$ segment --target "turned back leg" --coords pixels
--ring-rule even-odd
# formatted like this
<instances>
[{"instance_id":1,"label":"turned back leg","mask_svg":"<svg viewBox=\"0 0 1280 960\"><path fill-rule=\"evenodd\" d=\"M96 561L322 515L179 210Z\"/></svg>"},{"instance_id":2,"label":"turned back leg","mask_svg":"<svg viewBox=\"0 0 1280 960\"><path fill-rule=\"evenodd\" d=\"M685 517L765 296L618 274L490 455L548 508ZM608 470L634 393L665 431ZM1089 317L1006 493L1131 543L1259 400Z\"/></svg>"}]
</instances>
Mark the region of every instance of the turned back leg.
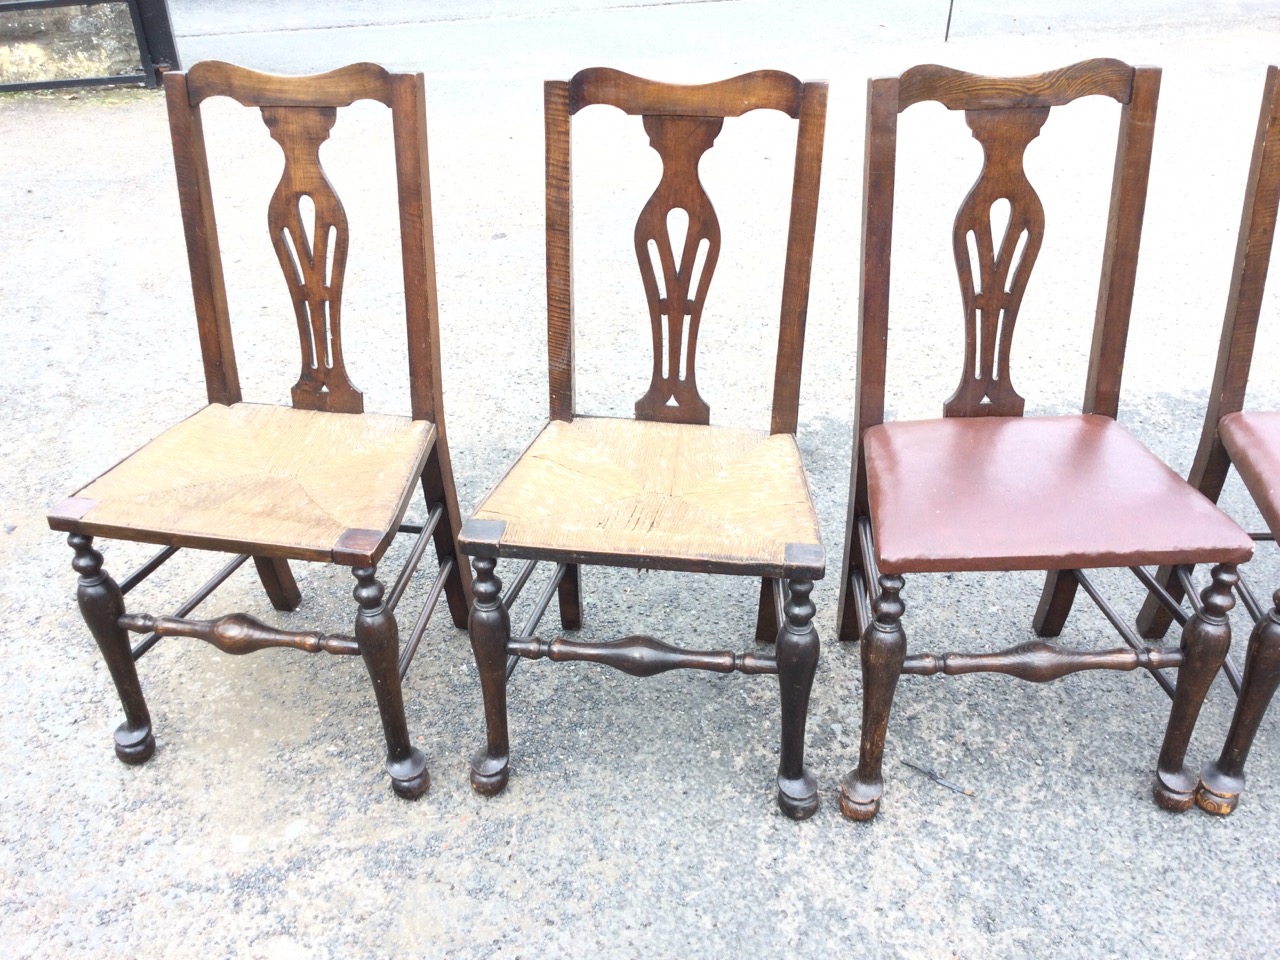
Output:
<instances>
[{"instance_id":1,"label":"turned back leg","mask_svg":"<svg viewBox=\"0 0 1280 960\"><path fill-rule=\"evenodd\" d=\"M879 579L880 592L874 603L875 618L863 634L861 645L863 684L863 704L861 742L858 767L843 779L840 791L840 807L845 816L855 820L870 820L878 813L883 789L882 761L888 721L895 691L905 658L906 640L900 621L906 609L898 595L905 583L900 576L882 575Z\"/></svg>"},{"instance_id":2,"label":"turned back leg","mask_svg":"<svg viewBox=\"0 0 1280 960\"><path fill-rule=\"evenodd\" d=\"M297 609L301 602L301 594L287 560L282 558L255 556L253 560L261 582L274 608L280 611L292 611Z\"/></svg>"},{"instance_id":3,"label":"turned back leg","mask_svg":"<svg viewBox=\"0 0 1280 960\"><path fill-rule=\"evenodd\" d=\"M1039 636L1049 638L1056 637L1060 635L1071 609L1077 590L1078 582L1070 570L1054 570L1048 571L1040 600L1033 619L1033 628Z\"/></svg>"},{"instance_id":4,"label":"turned back leg","mask_svg":"<svg viewBox=\"0 0 1280 960\"><path fill-rule=\"evenodd\" d=\"M1273 607L1256 625L1250 637L1240 692L1232 722L1220 756L1203 771L1195 799L1199 806L1211 814L1226 815L1235 810L1245 785L1245 763L1257 731L1272 698L1280 684L1280 589L1273 595Z\"/></svg>"},{"instance_id":5,"label":"turned back leg","mask_svg":"<svg viewBox=\"0 0 1280 960\"><path fill-rule=\"evenodd\" d=\"M1226 615L1234 605L1233 587L1238 581L1234 565L1224 564L1212 568L1213 581L1202 593L1202 609L1189 620L1183 629L1181 643L1184 659L1178 673L1177 685L1159 760L1153 793L1157 804L1168 810L1179 813L1192 805L1199 778L1185 767L1186 750L1205 696L1227 653L1231 630Z\"/></svg>"},{"instance_id":6,"label":"turned back leg","mask_svg":"<svg viewBox=\"0 0 1280 960\"><path fill-rule=\"evenodd\" d=\"M567 630L579 630L582 625L582 616L580 574L580 567L576 564L566 564L564 574L557 587L561 626Z\"/></svg>"}]
</instances>

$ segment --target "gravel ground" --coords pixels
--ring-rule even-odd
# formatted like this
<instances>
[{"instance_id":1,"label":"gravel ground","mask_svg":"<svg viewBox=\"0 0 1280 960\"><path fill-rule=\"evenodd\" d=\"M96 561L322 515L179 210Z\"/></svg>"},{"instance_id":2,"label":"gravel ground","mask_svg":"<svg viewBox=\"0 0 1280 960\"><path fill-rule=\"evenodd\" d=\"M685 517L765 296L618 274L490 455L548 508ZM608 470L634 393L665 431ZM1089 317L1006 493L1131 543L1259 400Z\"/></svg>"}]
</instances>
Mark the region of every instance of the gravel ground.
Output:
<instances>
[{"instance_id":1,"label":"gravel ground","mask_svg":"<svg viewBox=\"0 0 1280 960\"><path fill-rule=\"evenodd\" d=\"M70 549L43 523L45 509L204 400L162 96L151 91L0 97L0 298L9 335L0 356L0 413L9 435L0 464L0 612L11 627L0 704L9 746L0 753L0 924L6 956L482 957L1135 956L1280 956L1280 722L1269 716L1255 744L1246 799L1231 819L1161 813L1149 796L1168 700L1146 676L1094 672L1040 687L1001 677L903 681L889 731L885 809L871 825L840 818L837 781L856 762L861 690L856 650L828 641L815 685L807 744L823 805L813 820L795 825L774 807L778 695L770 678L679 673L641 681L587 665L523 664L511 685L512 779L506 794L486 801L467 787L467 759L484 737L479 689L465 634L437 618L405 688L411 729L431 762L431 793L409 805L388 790L375 707L360 661L275 651L234 659L195 642L167 640L140 664L159 747L147 766L127 769L110 752L119 709L108 675L75 609ZM318 5L310 21L295 6L170 0L185 61L216 57L283 72L308 72L363 58L427 73L447 414L464 513L499 476L546 416L540 82L598 62L663 79L704 81L766 66L833 83L799 432L831 561L815 596L819 634L832 638L850 450L865 78L932 61L992 73L1025 73L1099 55L1166 68L1121 419L1180 472L1192 459L1212 369L1265 63L1275 59L1280 20L1264 3L1079 4L1070 14L1024 14L961 0L945 47L943 4L740 3L515 5L500 3ZM1022 312L1012 372L1033 413L1076 409L1082 390L1110 168L1115 106L1085 102L1050 120L1027 163L1047 206L1049 233ZM704 325L700 379L718 422L765 424L778 286L787 148L745 166L731 159L789 129L753 116L708 154L705 174L726 238ZM934 416L955 378L955 360L922 338L960 325L947 225L979 158L959 119L923 109L903 119L902 142L924 156L901 167L891 402L895 416ZM627 121L604 110L583 126L634 137L614 154L580 141L579 332L581 407L622 414L644 389L646 326L628 238L657 164ZM215 188L247 187L219 219L247 399L286 400L297 346L262 220L280 161L260 122L226 103L208 107ZM349 368L373 410L407 409L389 159L378 151L383 108L364 105L335 128L331 176L353 220L346 317ZM645 631L702 647L750 647L755 587L720 578L589 569L584 576L588 639ZM1028 640L1040 579L1034 575L913 577L904 593L913 648L991 649ZM250 611L280 625L347 631L354 608L343 572L301 563L302 610L272 615L249 568L243 569L200 612ZM129 598L136 609L161 610L210 575L217 558L187 553ZM1191 746L1194 764L1216 755L1233 707L1229 687L1217 682ZM1117 643L1083 597L1063 636L1074 647ZM1261 349L1253 402L1279 404L1274 352ZM1101 575L1119 607L1135 612L1142 596L1125 577ZM1275 551L1264 546L1251 567L1256 584L1280 583ZM147 551L108 543L107 567L120 576ZM900 764L926 765L976 793L952 794ZM1234 480L1223 501L1247 526L1258 522ZM949 121L953 142L933 141L929 120Z\"/></svg>"}]
</instances>

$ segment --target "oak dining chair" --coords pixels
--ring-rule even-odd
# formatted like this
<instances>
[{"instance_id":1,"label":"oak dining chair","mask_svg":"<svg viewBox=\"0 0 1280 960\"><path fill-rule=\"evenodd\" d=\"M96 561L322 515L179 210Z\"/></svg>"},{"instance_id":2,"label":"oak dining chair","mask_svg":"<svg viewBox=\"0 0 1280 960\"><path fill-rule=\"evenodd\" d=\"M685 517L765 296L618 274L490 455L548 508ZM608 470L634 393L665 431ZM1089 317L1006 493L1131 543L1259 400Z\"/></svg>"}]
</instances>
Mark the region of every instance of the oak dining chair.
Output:
<instances>
[{"instance_id":1,"label":"oak dining chair","mask_svg":"<svg viewBox=\"0 0 1280 960\"><path fill-rule=\"evenodd\" d=\"M1215 374L1197 453L1187 481L1217 503L1230 470L1234 466L1267 525L1266 531L1250 534L1255 541L1274 541L1280 530L1280 412L1244 409L1280 200L1280 67L1268 67L1248 178ZM1204 768L1196 795L1198 806L1211 813L1225 815L1235 810L1245 785L1245 763L1257 732L1280 679L1280 589L1273 591L1271 608L1267 610L1241 576L1234 587L1255 625L1248 642L1243 674L1229 658L1222 667L1238 697L1234 716L1219 758ZM1139 615L1138 628L1150 640L1163 636L1173 620L1184 621L1189 614L1167 607L1153 592ZM1196 597L1188 569L1165 567L1158 572L1159 585L1177 600Z\"/></svg>"},{"instance_id":2,"label":"oak dining chair","mask_svg":"<svg viewBox=\"0 0 1280 960\"><path fill-rule=\"evenodd\" d=\"M803 762L807 706L819 651L810 592L825 570L825 556L795 434L827 96L824 83L803 83L784 72L762 71L699 86L665 84L595 67L545 85L547 283L550 420L463 526L460 548L474 558L476 597L469 628L484 695L488 742L472 762L471 785L485 795L502 791L509 778L507 680L519 659L589 660L644 677L675 668L777 675L781 701L781 748L776 797L786 815L802 820L818 808L816 784ZM771 421L768 431L710 424L710 407L699 391L696 359L702 322L726 323L709 291L718 264L741 255L743 237L722 237L717 214L700 178L699 161L714 145L726 121L755 110L779 111L797 121L781 299ZM652 346L650 386L634 403L634 418L583 416L575 405L573 269L570 149L572 116L593 105L608 105L636 117L661 161L661 174L633 229L638 274L636 324L647 322ZM685 650L644 634L602 644L536 634L539 618L556 595L563 629L581 626L580 566L597 565L747 576L761 580L755 637L775 644L773 651ZM513 636L508 608L540 560L557 566L528 623ZM494 566L500 557L526 560L504 596Z\"/></svg>"},{"instance_id":3,"label":"oak dining chair","mask_svg":"<svg viewBox=\"0 0 1280 960\"><path fill-rule=\"evenodd\" d=\"M997 672L1040 683L1082 670L1179 668L1173 704L1157 766L1154 797L1167 810L1184 810L1192 804L1198 778L1186 767L1185 754L1204 696L1228 649L1235 566L1250 557L1253 546L1244 532L1116 422L1149 170L1160 70L1094 59L1052 72L1020 78L981 77L934 64L869 82L855 435L839 614L839 637L861 643L863 709L859 761L840 786L841 809L852 820L869 820L878 813L884 788L882 765L890 711L900 676ZM1024 168L1024 154L1056 108L1087 95L1110 98L1120 104L1119 134L1083 406L1079 415L1026 416L1011 359L1015 322L1043 335L1047 321L1030 309L1023 319L1023 299L1047 230L1044 207ZM963 343L959 383L937 419L886 421L885 395L898 115L927 100L942 104L930 133L930 158L945 156L943 136L957 111L982 147L982 168L954 218L950 245L959 280ZM1081 586L1127 642L1122 648L1098 651L1071 650L1034 638L998 653L906 653L904 576L965 571L1047 571L1033 626L1040 639L1058 637ZM1088 568L1132 568L1143 583L1154 582L1148 565L1215 564L1199 610L1186 621L1179 648L1147 647L1099 592ZM920 329L908 352L916 357L948 337L941 322ZM1003 226L992 214L996 206L1008 214ZM903 208L918 200L911 195L897 198Z\"/></svg>"},{"instance_id":4,"label":"oak dining chair","mask_svg":"<svg viewBox=\"0 0 1280 960\"><path fill-rule=\"evenodd\" d=\"M459 517L443 416L423 79L364 62L315 76L282 78L210 60L165 76L164 82L208 402L49 511L50 528L69 533L81 612L109 668L126 715L115 735L115 753L124 763L145 763L156 749L152 725L135 662L164 637L197 637L232 655L276 647L362 656L371 679L387 745L387 767L395 793L413 799L429 788L425 755L410 741L400 685L442 590L455 625L464 628L470 600L470 569L456 558ZM350 238L348 218L319 158L340 109L365 99L390 108L385 150L394 154L408 350L410 415L365 412L363 393L349 380L344 359L344 287ZM302 359L289 406L242 400L200 107L211 97L225 97L260 111L266 131L283 152L283 172L267 207L260 256L263 269L282 272L277 322L296 323ZM292 611L302 600L289 560L334 564L351 570L357 607L353 636L278 629L243 613L193 620L189 615L250 556L274 609ZM126 611L123 596L184 548L236 555L171 616ZM427 546L434 542L440 569L402 652L395 611ZM161 545L162 551L118 583L105 571L96 536ZM389 591L378 575L378 564L397 534L417 536ZM427 516L422 523L405 522L406 511L421 485ZM220 194L238 194L229 175ZM237 259L256 251L237 249Z\"/></svg>"}]
</instances>

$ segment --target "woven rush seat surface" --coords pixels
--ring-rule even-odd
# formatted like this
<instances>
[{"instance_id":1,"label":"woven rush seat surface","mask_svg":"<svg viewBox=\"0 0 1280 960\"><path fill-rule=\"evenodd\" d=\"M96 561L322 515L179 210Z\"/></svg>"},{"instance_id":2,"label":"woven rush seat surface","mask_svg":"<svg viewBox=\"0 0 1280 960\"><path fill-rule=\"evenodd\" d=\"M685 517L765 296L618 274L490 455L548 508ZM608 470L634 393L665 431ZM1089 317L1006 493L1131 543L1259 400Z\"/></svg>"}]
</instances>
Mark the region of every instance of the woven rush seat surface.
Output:
<instances>
[{"instance_id":1,"label":"woven rush seat surface","mask_svg":"<svg viewBox=\"0 0 1280 960\"><path fill-rule=\"evenodd\" d=\"M887 423L867 429L864 439L873 532L882 572L894 573L1030 569L1037 570L1205 562L1244 562L1252 553L1252 540L1230 519L1108 416L958 418Z\"/></svg>"},{"instance_id":2,"label":"woven rush seat surface","mask_svg":"<svg viewBox=\"0 0 1280 960\"><path fill-rule=\"evenodd\" d=\"M239 403L229 406L214 404L172 427L55 508L49 519L58 529L153 542L242 551L260 547L274 556L327 561L334 559L334 547L348 531L361 531L366 543L375 532L381 537L396 526L435 439L433 424L392 415L331 413L270 405Z\"/></svg>"},{"instance_id":3,"label":"woven rush seat surface","mask_svg":"<svg viewBox=\"0 0 1280 960\"><path fill-rule=\"evenodd\" d=\"M569 422L552 420L476 511L473 519L504 522L501 544L505 556L572 555L578 559L673 569L782 569L787 562L788 545L807 545L809 558L822 551L818 525L799 451L792 436L735 428L580 416ZM468 543L465 529L459 542Z\"/></svg>"}]
</instances>

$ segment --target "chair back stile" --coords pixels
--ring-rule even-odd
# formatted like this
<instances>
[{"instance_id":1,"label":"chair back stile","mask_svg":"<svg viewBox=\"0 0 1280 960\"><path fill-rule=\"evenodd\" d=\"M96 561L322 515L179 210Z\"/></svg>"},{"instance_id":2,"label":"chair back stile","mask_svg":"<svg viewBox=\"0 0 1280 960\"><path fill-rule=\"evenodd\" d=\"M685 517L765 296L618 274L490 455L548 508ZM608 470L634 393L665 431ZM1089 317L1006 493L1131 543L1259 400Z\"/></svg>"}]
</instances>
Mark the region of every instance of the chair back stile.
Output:
<instances>
[{"instance_id":1,"label":"chair back stile","mask_svg":"<svg viewBox=\"0 0 1280 960\"><path fill-rule=\"evenodd\" d=\"M709 424L711 410L696 388L696 352L699 322L720 252L720 232L715 210L697 175L700 158L715 142L724 120L758 109L776 109L799 121L773 396L771 433L795 433L826 108L826 84L802 82L777 71L761 71L718 83L689 87L648 81L606 68L583 70L571 80L545 83L547 182L547 264L550 407L552 420L572 420L574 413L574 378L571 197L570 117L588 105L605 104L642 117L651 145L663 160L661 180L639 215L635 230L635 249L652 330L653 364L649 389L635 404L636 419L674 423ZM682 241L669 235L668 217L677 208L688 214L688 224Z\"/></svg>"},{"instance_id":2,"label":"chair back stile","mask_svg":"<svg viewBox=\"0 0 1280 960\"><path fill-rule=\"evenodd\" d=\"M1270 66L1267 72L1243 210L1215 372L1202 436L1188 481L1216 502L1222 490L1231 462L1217 431L1222 417L1243 411L1274 238L1280 195L1280 67Z\"/></svg>"}]
</instances>

